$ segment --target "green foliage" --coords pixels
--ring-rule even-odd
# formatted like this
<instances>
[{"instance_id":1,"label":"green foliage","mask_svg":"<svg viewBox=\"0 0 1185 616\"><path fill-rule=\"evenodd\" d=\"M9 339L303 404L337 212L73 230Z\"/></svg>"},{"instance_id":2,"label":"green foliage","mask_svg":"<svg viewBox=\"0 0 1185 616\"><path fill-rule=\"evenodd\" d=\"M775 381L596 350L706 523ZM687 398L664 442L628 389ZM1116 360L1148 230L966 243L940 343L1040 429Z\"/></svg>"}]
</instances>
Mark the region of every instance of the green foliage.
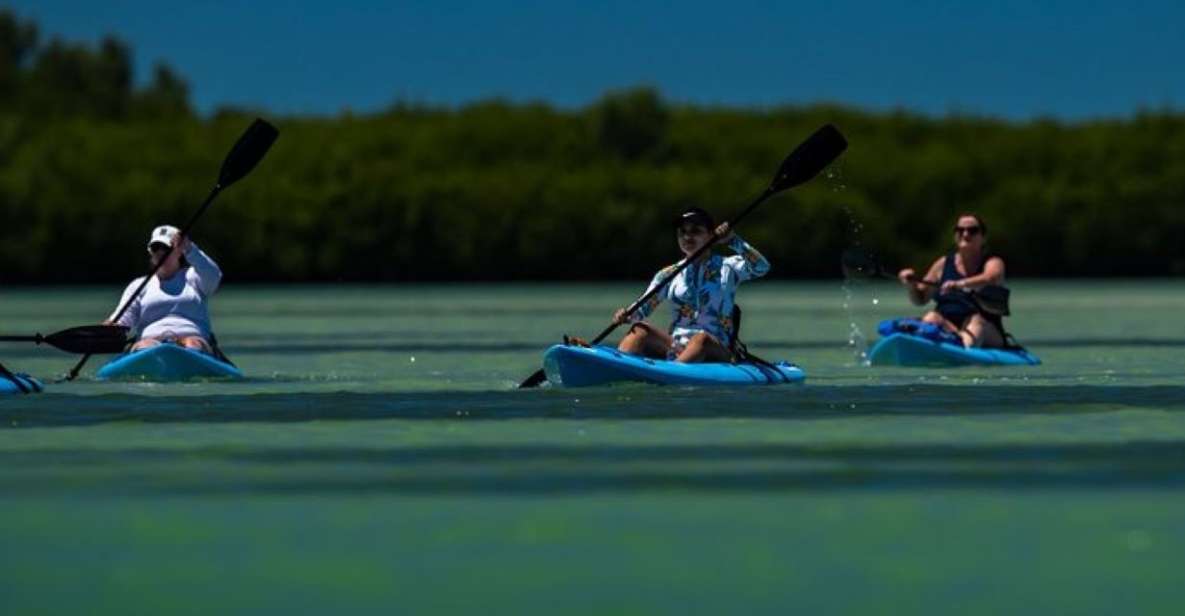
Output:
<instances>
[{"instance_id":1,"label":"green foliage","mask_svg":"<svg viewBox=\"0 0 1185 616\"><path fill-rule=\"evenodd\" d=\"M875 114L835 106L735 109L672 105L649 88L612 92L583 110L490 101L452 109L398 104L377 114L272 118L282 131L278 143L253 175L224 194L193 234L235 280L473 280L634 278L642 281L679 256L667 221L679 209L696 204L726 219L762 191L785 155L823 122L836 122L853 145L827 176L768 202L739 231L774 262L774 277L837 277L841 250L855 242L877 249L891 265L926 266L950 245L949 227L959 212L978 211L991 225L990 241L1013 275L1073 276L1185 274L1185 254L1176 247L1185 230L1185 115L1148 111L1127 119L1066 124L1050 121L1015 123L972 117L927 118L906 113ZM192 115L185 81L161 65L144 88L134 88L127 47L111 38L95 49L54 41L39 48L35 28L0 10L0 86L15 92L0 103L0 279L24 282L115 281L129 278L144 269L143 237L156 223L185 221L212 184L222 157L254 115L229 108L203 119Z\"/></svg>"},{"instance_id":2,"label":"green foliage","mask_svg":"<svg viewBox=\"0 0 1185 616\"><path fill-rule=\"evenodd\" d=\"M11 101L18 91L20 72L30 52L36 47L38 36L36 25L29 23L22 23L9 11L0 9L0 101Z\"/></svg>"},{"instance_id":3,"label":"green foliage","mask_svg":"<svg viewBox=\"0 0 1185 616\"><path fill-rule=\"evenodd\" d=\"M36 24L22 22L10 10L0 9L0 113L9 113L44 123L65 117L85 117L101 120L140 120L190 115L187 84L165 65L156 66L151 84L138 91L133 86L132 55L126 44L113 37L105 37L96 48L55 39L43 46L39 45Z\"/></svg>"},{"instance_id":4,"label":"green foliage","mask_svg":"<svg viewBox=\"0 0 1185 616\"><path fill-rule=\"evenodd\" d=\"M608 152L627 160L636 160L648 154L656 155L666 140L670 115L654 90L642 88L626 91L609 93L593 108L591 114L599 144Z\"/></svg>"}]
</instances>

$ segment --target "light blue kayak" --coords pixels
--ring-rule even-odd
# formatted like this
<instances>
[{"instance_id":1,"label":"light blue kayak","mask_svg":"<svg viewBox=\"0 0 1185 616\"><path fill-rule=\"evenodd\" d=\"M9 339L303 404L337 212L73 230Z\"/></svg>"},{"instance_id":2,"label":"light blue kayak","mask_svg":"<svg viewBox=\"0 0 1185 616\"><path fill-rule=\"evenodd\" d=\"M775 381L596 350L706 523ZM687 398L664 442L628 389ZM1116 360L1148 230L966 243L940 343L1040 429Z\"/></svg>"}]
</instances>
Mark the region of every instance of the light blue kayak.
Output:
<instances>
[{"instance_id":1,"label":"light blue kayak","mask_svg":"<svg viewBox=\"0 0 1185 616\"><path fill-rule=\"evenodd\" d=\"M800 367L784 362L778 362L769 367L751 363L683 363L645 358L621 352L612 347L602 346L591 347L556 345L547 350L543 358L544 370L549 381L555 385L565 387L579 387L601 385L619 382L641 382L672 385L715 385L734 386L803 383L806 375Z\"/></svg>"},{"instance_id":2,"label":"light blue kayak","mask_svg":"<svg viewBox=\"0 0 1185 616\"><path fill-rule=\"evenodd\" d=\"M24 374L14 373L17 383L4 376L0 376L0 395L10 394L33 393L37 393L43 391L43 386L41 382L36 379Z\"/></svg>"},{"instance_id":3,"label":"light blue kayak","mask_svg":"<svg viewBox=\"0 0 1185 616\"><path fill-rule=\"evenodd\" d=\"M162 344L150 348L121 355L102 367L97 374L98 379L113 380L176 381L219 378L234 379L244 378L242 372L236 367L207 354L184 348L175 344Z\"/></svg>"},{"instance_id":4,"label":"light blue kayak","mask_svg":"<svg viewBox=\"0 0 1185 616\"><path fill-rule=\"evenodd\" d=\"M966 348L959 344L933 340L919 336L903 333L894 333L877 341L868 353L868 360L871 365L880 366L942 367L976 365L1040 365L1040 359L1023 349L994 349Z\"/></svg>"}]
</instances>

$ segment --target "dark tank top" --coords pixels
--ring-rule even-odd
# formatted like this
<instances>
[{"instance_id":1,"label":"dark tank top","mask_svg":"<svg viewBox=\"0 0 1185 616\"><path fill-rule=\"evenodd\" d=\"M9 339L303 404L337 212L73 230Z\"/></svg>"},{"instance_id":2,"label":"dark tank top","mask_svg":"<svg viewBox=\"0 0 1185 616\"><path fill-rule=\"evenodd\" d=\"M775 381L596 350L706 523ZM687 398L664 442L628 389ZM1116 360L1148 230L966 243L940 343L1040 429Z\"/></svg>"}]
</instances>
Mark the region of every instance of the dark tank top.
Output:
<instances>
[{"instance_id":1,"label":"dark tank top","mask_svg":"<svg viewBox=\"0 0 1185 616\"><path fill-rule=\"evenodd\" d=\"M973 315L980 312L978 307L968 292L960 290L954 290L946 293L940 293L935 297L937 311L945 318L960 328ZM948 281L954 281L977 275L983 272L984 265L992 256L986 254L981 261L977 270L970 272L965 276L959 273L956 266L956 251L951 251L946 257L941 277L939 283L939 288Z\"/></svg>"}]
</instances>

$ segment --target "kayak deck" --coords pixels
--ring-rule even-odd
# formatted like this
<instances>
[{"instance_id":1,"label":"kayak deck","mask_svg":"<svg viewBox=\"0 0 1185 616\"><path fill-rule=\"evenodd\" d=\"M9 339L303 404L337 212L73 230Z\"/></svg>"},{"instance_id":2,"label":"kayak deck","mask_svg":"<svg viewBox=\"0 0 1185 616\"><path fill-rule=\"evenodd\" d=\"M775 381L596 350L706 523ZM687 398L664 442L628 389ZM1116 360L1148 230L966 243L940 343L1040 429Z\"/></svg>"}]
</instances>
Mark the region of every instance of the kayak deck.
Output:
<instances>
[{"instance_id":1,"label":"kayak deck","mask_svg":"<svg viewBox=\"0 0 1185 616\"><path fill-rule=\"evenodd\" d=\"M212 379L216 378L233 379L243 378L242 372L236 367L207 354L189 349L173 344L162 344L156 346L118 356L99 370L97 374L98 379L111 380L179 381L194 379Z\"/></svg>"},{"instance_id":2,"label":"kayak deck","mask_svg":"<svg viewBox=\"0 0 1185 616\"><path fill-rule=\"evenodd\" d=\"M721 385L734 386L802 383L806 376L801 368L786 362L777 362L770 367L751 363L684 363L646 358L621 352L614 348L605 346L590 347L554 345L545 352L543 363L548 380L555 385L565 387L579 387L600 385L618 382L638 382L673 385Z\"/></svg>"},{"instance_id":3,"label":"kayak deck","mask_svg":"<svg viewBox=\"0 0 1185 616\"><path fill-rule=\"evenodd\" d=\"M877 341L869 351L868 360L872 366L942 367L976 365L1039 365L1041 360L1024 349L1000 349L966 348L961 345L937 341L918 336L902 333L894 333Z\"/></svg>"}]
</instances>

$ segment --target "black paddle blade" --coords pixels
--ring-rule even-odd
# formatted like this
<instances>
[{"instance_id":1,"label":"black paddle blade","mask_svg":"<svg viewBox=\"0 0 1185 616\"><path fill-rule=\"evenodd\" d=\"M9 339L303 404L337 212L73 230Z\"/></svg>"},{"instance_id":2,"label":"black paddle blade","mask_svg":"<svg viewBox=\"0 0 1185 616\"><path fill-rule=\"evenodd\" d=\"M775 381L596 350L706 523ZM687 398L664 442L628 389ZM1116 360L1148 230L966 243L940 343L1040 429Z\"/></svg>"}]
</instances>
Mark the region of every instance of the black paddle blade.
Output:
<instances>
[{"instance_id":1,"label":"black paddle blade","mask_svg":"<svg viewBox=\"0 0 1185 616\"><path fill-rule=\"evenodd\" d=\"M834 125L828 124L819 129L793 151L783 162L770 186L770 192L779 192L804 183L815 177L838 157L847 148L848 142Z\"/></svg>"},{"instance_id":2,"label":"black paddle blade","mask_svg":"<svg viewBox=\"0 0 1185 616\"><path fill-rule=\"evenodd\" d=\"M110 354L123 352L129 341L128 328L121 326L93 325L72 328L54 333L44 338L45 342L63 351L79 354Z\"/></svg>"},{"instance_id":3,"label":"black paddle blade","mask_svg":"<svg viewBox=\"0 0 1185 616\"><path fill-rule=\"evenodd\" d=\"M278 136L278 130L273 126L264 120L257 118L242 135L227 155L221 167L218 183L219 187L225 188L246 176L264 157Z\"/></svg>"},{"instance_id":4,"label":"black paddle blade","mask_svg":"<svg viewBox=\"0 0 1185 616\"><path fill-rule=\"evenodd\" d=\"M880 262L871 252L856 247L852 247L845 250L841 257L841 263L845 277L849 278L860 277L875 278L888 276Z\"/></svg>"},{"instance_id":5,"label":"black paddle blade","mask_svg":"<svg viewBox=\"0 0 1185 616\"><path fill-rule=\"evenodd\" d=\"M521 383L518 386L519 389L524 389L537 387L547 380L544 370L540 369L531 375Z\"/></svg>"}]
</instances>

